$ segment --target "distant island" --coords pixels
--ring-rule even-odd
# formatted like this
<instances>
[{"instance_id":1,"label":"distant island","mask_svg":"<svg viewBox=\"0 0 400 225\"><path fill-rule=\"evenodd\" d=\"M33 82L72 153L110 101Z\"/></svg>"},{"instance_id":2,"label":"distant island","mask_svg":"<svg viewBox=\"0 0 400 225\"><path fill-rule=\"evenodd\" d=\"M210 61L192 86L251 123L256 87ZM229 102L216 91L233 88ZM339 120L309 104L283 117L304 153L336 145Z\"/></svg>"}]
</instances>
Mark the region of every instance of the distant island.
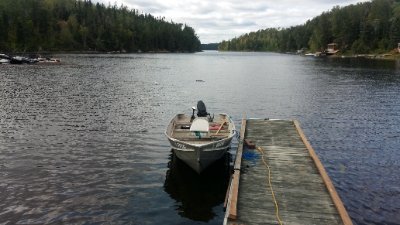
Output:
<instances>
[{"instance_id":1,"label":"distant island","mask_svg":"<svg viewBox=\"0 0 400 225\"><path fill-rule=\"evenodd\" d=\"M210 43L208 44L201 44L201 50L218 50L219 43Z\"/></svg>"},{"instance_id":2,"label":"distant island","mask_svg":"<svg viewBox=\"0 0 400 225\"><path fill-rule=\"evenodd\" d=\"M325 12L302 25L285 28L269 28L245 34L233 39L219 43L219 50L224 51L259 51L292 52L300 51L307 52L320 52L325 50L330 43L336 44L340 54L380 54L389 52L398 53L397 48L400 41L400 2L395 0L372 0L374 1L360 3L343 7L337 6L327 12Z\"/></svg>"},{"instance_id":3,"label":"distant island","mask_svg":"<svg viewBox=\"0 0 400 225\"><path fill-rule=\"evenodd\" d=\"M0 0L0 52L40 52L45 51L100 52L193 52L200 51L201 43L193 28L184 24L168 22L163 18L156 18L149 14L140 13L134 9L129 9L125 6L95 4L88 0Z\"/></svg>"}]
</instances>

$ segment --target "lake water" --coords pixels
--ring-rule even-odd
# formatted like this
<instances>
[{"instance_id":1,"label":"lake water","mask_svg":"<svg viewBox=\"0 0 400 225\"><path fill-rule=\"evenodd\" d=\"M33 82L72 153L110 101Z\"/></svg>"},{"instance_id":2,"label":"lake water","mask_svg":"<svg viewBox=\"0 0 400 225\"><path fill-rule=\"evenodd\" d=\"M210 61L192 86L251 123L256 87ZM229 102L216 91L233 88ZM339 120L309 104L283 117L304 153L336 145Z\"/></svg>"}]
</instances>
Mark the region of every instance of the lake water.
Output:
<instances>
[{"instance_id":1,"label":"lake water","mask_svg":"<svg viewBox=\"0 0 400 225\"><path fill-rule=\"evenodd\" d=\"M211 113L225 112L230 114L238 127L244 112L247 117L297 119L324 165L355 224L400 224L400 64L392 61L349 59L326 59L267 53L230 53L204 52L193 54L64 55L59 55L62 65L0 65L0 224L221 224L224 216L223 205L229 175L226 166L230 159L224 159L200 177L172 155L169 144L163 133L170 119L177 113L189 113L198 100L203 100ZM233 155L238 142L234 142L230 151Z\"/></svg>"}]
</instances>

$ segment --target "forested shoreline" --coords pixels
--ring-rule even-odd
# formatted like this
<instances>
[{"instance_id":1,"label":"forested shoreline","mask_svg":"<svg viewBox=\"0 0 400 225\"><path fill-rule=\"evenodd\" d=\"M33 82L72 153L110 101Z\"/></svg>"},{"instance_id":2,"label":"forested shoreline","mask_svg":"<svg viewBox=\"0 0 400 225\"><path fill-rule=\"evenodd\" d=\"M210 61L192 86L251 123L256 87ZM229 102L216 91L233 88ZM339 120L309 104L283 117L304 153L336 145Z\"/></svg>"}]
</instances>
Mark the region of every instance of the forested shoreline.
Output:
<instances>
[{"instance_id":1,"label":"forested shoreline","mask_svg":"<svg viewBox=\"0 0 400 225\"><path fill-rule=\"evenodd\" d=\"M89 0L0 0L0 52L40 52L44 51L115 52L193 52L200 51L200 42L193 28L181 23L168 22L163 18L156 18L149 14L140 13L134 9L129 9L125 6L110 5L106 6L99 3L94 4Z\"/></svg>"},{"instance_id":2,"label":"forested shoreline","mask_svg":"<svg viewBox=\"0 0 400 225\"><path fill-rule=\"evenodd\" d=\"M222 41L219 45L219 50L226 51L264 51L287 52L293 52L300 49L306 49L313 52L326 49L328 43L337 43L341 53L357 54L389 52L397 47L397 43L400 42L400 0L372 0L374 1L360 3L343 7L337 6L327 12L325 12L302 25L285 28L269 28L255 32L248 33L236 38L226 41Z\"/></svg>"}]
</instances>

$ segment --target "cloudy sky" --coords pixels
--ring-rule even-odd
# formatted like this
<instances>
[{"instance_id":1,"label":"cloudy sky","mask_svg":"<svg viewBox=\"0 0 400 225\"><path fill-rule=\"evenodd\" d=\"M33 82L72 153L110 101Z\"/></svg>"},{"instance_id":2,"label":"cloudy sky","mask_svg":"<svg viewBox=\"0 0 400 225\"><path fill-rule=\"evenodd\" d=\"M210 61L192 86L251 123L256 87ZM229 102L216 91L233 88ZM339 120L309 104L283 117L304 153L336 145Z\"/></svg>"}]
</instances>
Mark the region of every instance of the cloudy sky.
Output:
<instances>
[{"instance_id":1,"label":"cloudy sky","mask_svg":"<svg viewBox=\"0 0 400 225\"><path fill-rule=\"evenodd\" d=\"M164 17L167 21L171 20L176 23L185 23L194 28L202 43L207 43L218 42L236 37L249 32L272 27L286 27L303 24L308 20L337 5L344 6L368 0L277 0L273 1L269 0L253 0L249 1L243 0L96 0L105 3L105 5L117 3L118 5L122 4L132 9L137 9L141 12L145 13L149 13L157 17Z\"/></svg>"}]
</instances>

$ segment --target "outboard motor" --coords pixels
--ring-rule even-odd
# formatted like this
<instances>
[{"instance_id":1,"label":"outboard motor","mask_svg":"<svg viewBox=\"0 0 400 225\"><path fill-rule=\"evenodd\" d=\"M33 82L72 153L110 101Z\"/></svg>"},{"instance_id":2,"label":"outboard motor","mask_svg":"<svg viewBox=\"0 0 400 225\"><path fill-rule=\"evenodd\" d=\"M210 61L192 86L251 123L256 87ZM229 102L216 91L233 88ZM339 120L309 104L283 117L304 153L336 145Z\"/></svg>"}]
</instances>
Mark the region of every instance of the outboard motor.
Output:
<instances>
[{"instance_id":1,"label":"outboard motor","mask_svg":"<svg viewBox=\"0 0 400 225\"><path fill-rule=\"evenodd\" d=\"M197 116L200 117L206 117L210 114L208 112L207 114L206 107L203 101L199 100L201 101L198 101L197 106Z\"/></svg>"}]
</instances>

